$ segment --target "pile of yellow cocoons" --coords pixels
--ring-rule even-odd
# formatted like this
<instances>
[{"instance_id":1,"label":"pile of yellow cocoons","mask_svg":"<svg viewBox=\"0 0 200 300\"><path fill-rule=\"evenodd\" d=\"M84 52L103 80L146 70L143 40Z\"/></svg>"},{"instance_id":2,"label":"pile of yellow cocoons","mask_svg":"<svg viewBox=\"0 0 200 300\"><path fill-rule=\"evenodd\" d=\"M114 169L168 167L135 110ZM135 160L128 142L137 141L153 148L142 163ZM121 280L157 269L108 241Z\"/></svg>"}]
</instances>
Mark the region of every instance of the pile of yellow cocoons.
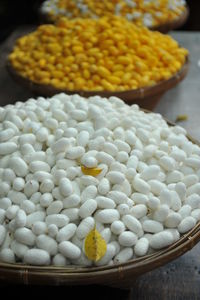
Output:
<instances>
[{"instance_id":1,"label":"pile of yellow cocoons","mask_svg":"<svg viewBox=\"0 0 200 300\"><path fill-rule=\"evenodd\" d=\"M43 25L38 27L36 31L18 39L12 52L9 56L10 63L17 73L35 83L52 86L59 90L108 91L121 91L132 90L148 86L152 86L161 81L169 78L178 72L182 67L186 60L188 54L187 50L179 46L177 42L171 37L157 32L153 32L144 27L139 27L120 17L113 16L96 19L78 19L70 20L62 17L56 25Z\"/></svg>"}]
</instances>

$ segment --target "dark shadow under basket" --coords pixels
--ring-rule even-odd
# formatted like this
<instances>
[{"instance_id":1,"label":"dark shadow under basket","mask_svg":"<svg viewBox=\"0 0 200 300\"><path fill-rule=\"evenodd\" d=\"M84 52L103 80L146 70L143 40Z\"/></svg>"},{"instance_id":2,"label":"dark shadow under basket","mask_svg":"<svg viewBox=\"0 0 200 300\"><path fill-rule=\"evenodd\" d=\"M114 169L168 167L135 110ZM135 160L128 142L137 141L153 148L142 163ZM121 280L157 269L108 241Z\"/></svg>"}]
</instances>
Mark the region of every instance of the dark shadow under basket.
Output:
<instances>
[{"instance_id":1,"label":"dark shadow under basket","mask_svg":"<svg viewBox=\"0 0 200 300\"><path fill-rule=\"evenodd\" d=\"M176 85L182 80L183 80L186 75L188 71L189 65L189 59L187 56L186 61L180 70L174 75L168 79L160 82L152 86L141 88L134 90L129 90L120 92L100 91L86 91L76 90L72 91L61 89L57 89L52 86L35 83L28 79L23 77L14 69L9 61L7 61L7 68L14 80L37 95L44 96L52 96L61 92L65 92L65 93L70 95L74 94L78 94L82 96L87 98L91 96L99 95L99 96L108 98L111 96L115 96L121 98L126 103L130 105L133 104L138 104L141 108L152 110L156 105L160 99L163 94Z\"/></svg>"},{"instance_id":2,"label":"dark shadow under basket","mask_svg":"<svg viewBox=\"0 0 200 300\"><path fill-rule=\"evenodd\" d=\"M131 288L132 285L136 278L143 274L155 269L177 258L193 248L200 240L200 222L198 222L195 227L185 234L176 242L170 246L164 249L143 257L134 259L122 264L117 264L112 266L92 267L87 267L85 268L77 266L65 267L58 267L54 266L42 267L32 266L21 264L9 264L0 262L0 281L12 282L16 284L37 285L64 285L68 286L79 285L90 285L94 284L122 288ZM195 140L187 134L188 139L200 146L200 143ZM175 125L167 121L169 125Z\"/></svg>"}]
</instances>

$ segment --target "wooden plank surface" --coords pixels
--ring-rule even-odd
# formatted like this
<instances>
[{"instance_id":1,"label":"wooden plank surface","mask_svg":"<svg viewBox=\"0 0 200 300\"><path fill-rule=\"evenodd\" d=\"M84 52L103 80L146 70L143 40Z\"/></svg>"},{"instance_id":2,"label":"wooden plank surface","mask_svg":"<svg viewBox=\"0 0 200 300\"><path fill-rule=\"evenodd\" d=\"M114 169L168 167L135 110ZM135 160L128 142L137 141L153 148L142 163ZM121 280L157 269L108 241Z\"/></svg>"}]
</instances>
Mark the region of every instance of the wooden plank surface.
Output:
<instances>
[{"instance_id":1,"label":"wooden plank surface","mask_svg":"<svg viewBox=\"0 0 200 300\"><path fill-rule=\"evenodd\" d=\"M192 300L200 299L200 244L178 259L162 267L144 275L138 278L130 291L122 291L115 289L100 287L89 287L63 288L58 291L64 291L66 297L71 294L74 299L78 299L81 292L81 298L94 299L127 299L131 300L136 299L142 300L150 299L173 300L185 299ZM191 64L189 73L186 79L175 88L165 94L154 111L161 113L173 122L179 114L188 114L188 121L179 124L185 127L192 136L200 141L200 68L198 62L200 59L200 33L190 33L176 32L171 34L179 41L179 43L190 50L190 56ZM5 67L5 62L7 55L11 48L14 40L19 36L29 31L31 28L22 28L15 31L0 47L0 106L19 101L24 101L30 97L34 96L29 91L25 91L10 78ZM42 288L34 287L34 288L28 287L36 294ZM7 290L7 283L0 283L1 291L4 286ZM49 291L57 289L52 287L47 289Z\"/></svg>"}]
</instances>

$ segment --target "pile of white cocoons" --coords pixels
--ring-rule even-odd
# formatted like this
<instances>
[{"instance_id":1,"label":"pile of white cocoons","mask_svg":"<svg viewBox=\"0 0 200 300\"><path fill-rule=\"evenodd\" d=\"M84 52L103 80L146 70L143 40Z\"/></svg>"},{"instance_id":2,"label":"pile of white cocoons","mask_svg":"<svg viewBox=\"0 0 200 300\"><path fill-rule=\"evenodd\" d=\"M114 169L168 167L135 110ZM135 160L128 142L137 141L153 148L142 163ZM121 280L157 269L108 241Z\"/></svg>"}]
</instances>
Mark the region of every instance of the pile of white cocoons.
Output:
<instances>
[{"instance_id":1,"label":"pile of white cocoons","mask_svg":"<svg viewBox=\"0 0 200 300\"><path fill-rule=\"evenodd\" d=\"M184 234L193 228L200 219L200 147L187 138L185 129L179 126L169 126L160 114L143 112L137 105L129 106L116 97L104 98L97 96L86 99L77 95L70 96L62 93L49 98L30 99L24 103L20 102L0 108L0 261L8 263L23 263L33 265L49 265L66 266L71 265L90 266L113 265L152 253L173 244ZM97 262L92 261L85 255L84 242L86 237L95 227L107 243L106 254ZM83 166L90 169L95 168L102 169L97 176L85 175L82 170Z\"/></svg>"}]
</instances>

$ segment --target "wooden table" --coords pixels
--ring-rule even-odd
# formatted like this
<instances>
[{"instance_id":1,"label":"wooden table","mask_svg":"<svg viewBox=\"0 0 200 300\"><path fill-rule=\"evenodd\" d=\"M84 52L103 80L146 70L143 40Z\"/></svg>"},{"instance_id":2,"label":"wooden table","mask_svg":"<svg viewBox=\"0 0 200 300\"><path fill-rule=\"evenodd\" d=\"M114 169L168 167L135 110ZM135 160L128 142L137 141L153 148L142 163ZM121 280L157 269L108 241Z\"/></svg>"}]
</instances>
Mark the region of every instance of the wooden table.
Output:
<instances>
[{"instance_id":1,"label":"wooden table","mask_svg":"<svg viewBox=\"0 0 200 300\"><path fill-rule=\"evenodd\" d=\"M138 278L130 291L122 291L115 289L100 287L90 287L62 288L67 298L70 293L74 300L80 293L82 294L81 298L94 299L137 299L141 300L148 299L175 300L182 300L186 299L191 300L200 299L200 244L178 259L160 268L146 274ZM172 34L178 41L181 45L189 49L191 64L189 73L186 79L175 88L165 94L156 108L155 111L160 113L167 117L169 120L174 121L179 114L188 114L188 120L179 124L185 127L192 136L200 141L200 62L200 42L200 33L173 32ZM5 59L14 39L31 29L17 29L0 47L0 106L19 101L23 101L33 96L30 92L24 91L21 87L14 83L7 73L5 67ZM38 288L36 287L30 289L37 295ZM1 283L1 288L7 288L5 284ZM51 286L47 291L55 290Z\"/></svg>"}]
</instances>

